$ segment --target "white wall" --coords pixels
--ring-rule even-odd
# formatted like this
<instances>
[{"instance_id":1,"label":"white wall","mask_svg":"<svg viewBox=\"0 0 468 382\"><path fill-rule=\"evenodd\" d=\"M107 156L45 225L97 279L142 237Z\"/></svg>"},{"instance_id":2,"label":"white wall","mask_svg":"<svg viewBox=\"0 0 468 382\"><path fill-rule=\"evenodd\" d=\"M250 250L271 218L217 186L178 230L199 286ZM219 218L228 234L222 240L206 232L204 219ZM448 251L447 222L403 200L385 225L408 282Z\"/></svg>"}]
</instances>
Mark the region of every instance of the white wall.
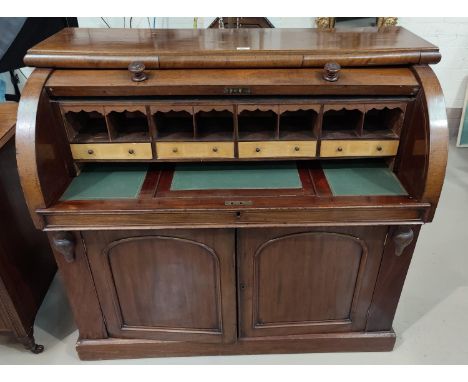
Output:
<instances>
[{"instance_id":1,"label":"white wall","mask_svg":"<svg viewBox=\"0 0 468 382\"><path fill-rule=\"evenodd\" d=\"M193 17L151 17L147 18L135 17L132 20L132 28L147 28L155 22L156 28L192 28L194 23ZM315 17L269 17L268 19L278 28L311 28L315 26ZM99 18L85 18L78 18L79 26L82 27L108 27L103 20ZM124 27L124 18L120 18L104 18L107 23L112 27ZM207 28L216 17L198 17L198 28ZM125 17L125 24L127 28L129 27L130 17Z\"/></svg>"},{"instance_id":2,"label":"white wall","mask_svg":"<svg viewBox=\"0 0 468 382\"><path fill-rule=\"evenodd\" d=\"M403 26L439 47L442 54L442 61L434 67L443 87L448 108L461 108L468 79L468 18L409 18L401 17L398 24ZM187 17L134 17L132 21L132 28L147 28L155 23L156 28L193 28L194 22L193 18ZM290 18L286 17L270 17L270 21L278 28L315 27L315 17ZM84 27L108 27L101 18L78 18L79 26ZM104 18L110 27L121 27L125 25L128 29L131 17L109 18ZM198 22L198 28L205 28L215 19L212 17L199 17ZM8 76L2 75L0 78L5 78L8 85L9 83ZM29 71L25 68L23 72L28 76ZM20 75L21 84L25 79Z\"/></svg>"},{"instance_id":3,"label":"white wall","mask_svg":"<svg viewBox=\"0 0 468 382\"><path fill-rule=\"evenodd\" d=\"M439 47L442 55L442 61L433 67L442 85L448 108L461 108L462 106L468 79L468 18L399 18L398 24L406 28L424 38Z\"/></svg>"}]
</instances>

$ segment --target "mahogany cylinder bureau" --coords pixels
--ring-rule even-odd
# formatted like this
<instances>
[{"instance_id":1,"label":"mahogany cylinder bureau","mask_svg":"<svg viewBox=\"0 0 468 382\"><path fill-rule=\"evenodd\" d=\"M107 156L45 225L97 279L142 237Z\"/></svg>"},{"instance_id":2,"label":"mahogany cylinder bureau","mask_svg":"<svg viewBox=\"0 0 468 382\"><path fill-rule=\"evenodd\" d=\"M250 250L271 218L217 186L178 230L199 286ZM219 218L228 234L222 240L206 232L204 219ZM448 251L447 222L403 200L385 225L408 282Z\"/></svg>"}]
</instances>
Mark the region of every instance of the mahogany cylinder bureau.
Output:
<instances>
[{"instance_id":1,"label":"mahogany cylinder bureau","mask_svg":"<svg viewBox=\"0 0 468 382\"><path fill-rule=\"evenodd\" d=\"M447 157L447 128L445 104L439 83L429 65L440 61L439 49L400 27L349 30L281 29L137 30L65 29L29 50L24 62L36 68L26 85L20 105L17 132L17 158L23 189L36 227L48 232L80 333L77 348L81 360L162 356L392 350L396 338L391 325L421 225L433 219L443 182Z\"/></svg>"}]
</instances>

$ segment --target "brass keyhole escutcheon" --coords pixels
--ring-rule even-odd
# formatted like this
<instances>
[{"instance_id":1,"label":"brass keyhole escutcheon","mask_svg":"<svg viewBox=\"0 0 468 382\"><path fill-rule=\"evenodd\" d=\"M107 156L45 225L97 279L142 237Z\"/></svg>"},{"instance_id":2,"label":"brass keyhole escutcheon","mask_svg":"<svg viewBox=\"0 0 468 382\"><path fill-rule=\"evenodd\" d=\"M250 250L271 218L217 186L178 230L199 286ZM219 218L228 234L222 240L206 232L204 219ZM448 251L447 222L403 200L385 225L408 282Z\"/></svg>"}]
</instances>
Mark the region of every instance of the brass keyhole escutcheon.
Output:
<instances>
[{"instance_id":1,"label":"brass keyhole escutcheon","mask_svg":"<svg viewBox=\"0 0 468 382\"><path fill-rule=\"evenodd\" d=\"M337 150L338 152L342 152L343 150L343 148L342 147L338 147Z\"/></svg>"},{"instance_id":2,"label":"brass keyhole escutcheon","mask_svg":"<svg viewBox=\"0 0 468 382\"><path fill-rule=\"evenodd\" d=\"M261 151L261 150L258 146L255 150L257 153Z\"/></svg>"},{"instance_id":3,"label":"brass keyhole escutcheon","mask_svg":"<svg viewBox=\"0 0 468 382\"><path fill-rule=\"evenodd\" d=\"M178 149L177 148L173 148L172 151L173 153L177 153L178 151Z\"/></svg>"},{"instance_id":4,"label":"brass keyhole escutcheon","mask_svg":"<svg viewBox=\"0 0 468 382\"><path fill-rule=\"evenodd\" d=\"M218 148L217 147L213 147L212 151L216 153L217 151L218 153Z\"/></svg>"},{"instance_id":5,"label":"brass keyhole escutcheon","mask_svg":"<svg viewBox=\"0 0 468 382\"><path fill-rule=\"evenodd\" d=\"M135 153L134 149L129 149L128 152L130 154L134 154Z\"/></svg>"},{"instance_id":6,"label":"brass keyhole escutcheon","mask_svg":"<svg viewBox=\"0 0 468 382\"><path fill-rule=\"evenodd\" d=\"M294 150L297 151L295 152L300 151L300 147L296 146L295 145Z\"/></svg>"},{"instance_id":7,"label":"brass keyhole escutcheon","mask_svg":"<svg viewBox=\"0 0 468 382\"><path fill-rule=\"evenodd\" d=\"M89 155L90 155L94 154L94 150L90 149L87 151Z\"/></svg>"}]
</instances>

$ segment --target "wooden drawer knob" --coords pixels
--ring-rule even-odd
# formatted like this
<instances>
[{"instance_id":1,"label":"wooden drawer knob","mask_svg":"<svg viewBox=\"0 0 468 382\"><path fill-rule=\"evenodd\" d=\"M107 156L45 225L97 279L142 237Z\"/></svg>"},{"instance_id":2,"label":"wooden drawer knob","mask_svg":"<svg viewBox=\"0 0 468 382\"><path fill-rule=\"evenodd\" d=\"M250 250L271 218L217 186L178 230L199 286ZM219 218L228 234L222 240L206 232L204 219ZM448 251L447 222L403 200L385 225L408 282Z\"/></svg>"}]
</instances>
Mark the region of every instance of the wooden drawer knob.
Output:
<instances>
[{"instance_id":1,"label":"wooden drawer knob","mask_svg":"<svg viewBox=\"0 0 468 382\"><path fill-rule=\"evenodd\" d=\"M331 62L333 63L329 63L325 64L324 69L323 77L326 81L333 82L337 81L339 77L339 74L341 67L338 63Z\"/></svg>"},{"instance_id":2,"label":"wooden drawer knob","mask_svg":"<svg viewBox=\"0 0 468 382\"><path fill-rule=\"evenodd\" d=\"M135 153L134 149L130 149L129 148L128 153L134 155L132 154L136 154Z\"/></svg>"},{"instance_id":3,"label":"wooden drawer knob","mask_svg":"<svg viewBox=\"0 0 468 382\"><path fill-rule=\"evenodd\" d=\"M172 150L173 153L177 153L178 152L178 148L176 147L175 146Z\"/></svg>"},{"instance_id":4,"label":"wooden drawer knob","mask_svg":"<svg viewBox=\"0 0 468 382\"><path fill-rule=\"evenodd\" d=\"M377 146L376 150L377 148L377 151L380 151L378 152L382 151L383 147L382 149L382 146L378 145L380 146Z\"/></svg>"},{"instance_id":5,"label":"wooden drawer knob","mask_svg":"<svg viewBox=\"0 0 468 382\"><path fill-rule=\"evenodd\" d=\"M294 149L296 152L300 151L300 147L299 146L295 146Z\"/></svg>"},{"instance_id":6,"label":"wooden drawer knob","mask_svg":"<svg viewBox=\"0 0 468 382\"><path fill-rule=\"evenodd\" d=\"M88 149L87 152L89 155L93 155L94 154L94 150L90 149Z\"/></svg>"},{"instance_id":7,"label":"wooden drawer knob","mask_svg":"<svg viewBox=\"0 0 468 382\"><path fill-rule=\"evenodd\" d=\"M144 63L139 61L136 61L129 64L128 69L132 74L132 81L137 82L145 81L148 78L146 74L144 73L145 67Z\"/></svg>"},{"instance_id":8,"label":"wooden drawer knob","mask_svg":"<svg viewBox=\"0 0 468 382\"><path fill-rule=\"evenodd\" d=\"M218 153L218 148L217 147L213 147L212 151L216 153L217 151Z\"/></svg>"},{"instance_id":9,"label":"wooden drawer knob","mask_svg":"<svg viewBox=\"0 0 468 382\"><path fill-rule=\"evenodd\" d=\"M344 151L343 150L343 149L340 145L338 148L337 146L337 151L340 152Z\"/></svg>"},{"instance_id":10,"label":"wooden drawer knob","mask_svg":"<svg viewBox=\"0 0 468 382\"><path fill-rule=\"evenodd\" d=\"M261 150L258 146L255 150L257 153L261 151Z\"/></svg>"}]
</instances>

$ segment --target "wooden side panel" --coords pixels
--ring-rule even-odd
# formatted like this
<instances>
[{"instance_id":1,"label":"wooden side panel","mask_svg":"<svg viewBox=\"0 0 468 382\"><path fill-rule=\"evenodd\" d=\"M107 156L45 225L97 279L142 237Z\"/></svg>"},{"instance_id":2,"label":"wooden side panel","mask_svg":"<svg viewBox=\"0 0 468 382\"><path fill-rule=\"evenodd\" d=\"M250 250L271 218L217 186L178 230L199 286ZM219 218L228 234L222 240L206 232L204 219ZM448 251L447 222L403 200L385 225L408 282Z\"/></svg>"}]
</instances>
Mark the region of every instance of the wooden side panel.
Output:
<instances>
[{"instance_id":1,"label":"wooden side panel","mask_svg":"<svg viewBox=\"0 0 468 382\"><path fill-rule=\"evenodd\" d=\"M37 228L43 228L44 224L42 218L35 213L36 209L47 207L62 193L70 181L73 170L68 167L71 162L70 152L67 148L64 128L58 124L58 120L43 86L52 70L38 69L31 74L23 91L18 111L18 117L16 131L16 145L18 169L21 179L21 183L32 218Z\"/></svg>"},{"instance_id":2,"label":"wooden side panel","mask_svg":"<svg viewBox=\"0 0 468 382\"><path fill-rule=\"evenodd\" d=\"M240 251L239 280L240 328L242 337L278 336L363 330L382 253L383 242L387 231L386 227L364 227L346 228L331 227L314 229L273 229L269 230L251 229L240 230L238 244Z\"/></svg>"},{"instance_id":3,"label":"wooden side panel","mask_svg":"<svg viewBox=\"0 0 468 382\"><path fill-rule=\"evenodd\" d=\"M404 185L411 194L422 201L431 203L431 208L426 217L426 221L432 221L438 202L444 180L448 154L448 134L446 110L443 94L437 78L429 66L415 66L414 70L422 87L422 91L415 103L411 120L403 133L399 158L397 158L396 172Z\"/></svg>"},{"instance_id":4,"label":"wooden side panel","mask_svg":"<svg viewBox=\"0 0 468 382\"><path fill-rule=\"evenodd\" d=\"M428 215L428 221L432 221L438 203L444 180L448 156L448 126L445 101L439 81L433 71L428 65L423 66L415 66L414 68L416 75L424 90L424 96L427 105L428 131L428 141L429 145L427 175L425 182L424 192L422 196L422 200L432 203L432 208Z\"/></svg>"},{"instance_id":5,"label":"wooden side panel","mask_svg":"<svg viewBox=\"0 0 468 382\"><path fill-rule=\"evenodd\" d=\"M59 267L59 270L66 288L67 293L76 323L78 327L81 339L100 339L107 338L107 331L96 292L93 279L88 262L86 250L80 232L74 232L73 234L75 244L74 253L74 260L71 262L67 262L62 254L57 251L53 244L54 238L54 233L49 233L49 239L51 242L56 261Z\"/></svg>"},{"instance_id":6,"label":"wooden side panel","mask_svg":"<svg viewBox=\"0 0 468 382\"><path fill-rule=\"evenodd\" d=\"M231 342L235 340L235 303L234 230L194 230L192 231L160 231L88 232L84 233L99 297L111 337L206 342Z\"/></svg>"},{"instance_id":7,"label":"wooden side panel","mask_svg":"<svg viewBox=\"0 0 468 382\"><path fill-rule=\"evenodd\" d=\"M10 319L7 313L7 309L6 306L2 292L3 291L5 290L4 286L1 280L0 281L0 332L5 331L9 331L11 330L11 326Z\"/></svg>"},{"instance_id":8,"label":"wooden side panel","mask_svg":"<svg viewBox=\"0 0 468 382\"><path fill-rule=\"evenodd\" d=\"M366 331L374 331L391 330L393 321L403 286L420 230L420 226L408 226L413 232L414 237L411 242L400 255L396 255L394 238L398 232L398 228L403 226L395 226L390 229L384 250L382 261L371 305L369 309L367 322Z\"/></svg>"},{"instance_id":9,"label":"wooden side panel","mask_svg":"<svg viewBox=\"0 0 468 382\"><path fill-rule=\"evenodd\" d=\"M18 318L14 324L18 327L24 327L28 333L32 328L37 311L41 304L56 271L56 265L52 255L46 235L35 228L33 224L21 190L20 180L16 168L14 139L12 138L6 145L0 148L0 275L16 312L15 314Z\"/></svg>"}]
</instances>

